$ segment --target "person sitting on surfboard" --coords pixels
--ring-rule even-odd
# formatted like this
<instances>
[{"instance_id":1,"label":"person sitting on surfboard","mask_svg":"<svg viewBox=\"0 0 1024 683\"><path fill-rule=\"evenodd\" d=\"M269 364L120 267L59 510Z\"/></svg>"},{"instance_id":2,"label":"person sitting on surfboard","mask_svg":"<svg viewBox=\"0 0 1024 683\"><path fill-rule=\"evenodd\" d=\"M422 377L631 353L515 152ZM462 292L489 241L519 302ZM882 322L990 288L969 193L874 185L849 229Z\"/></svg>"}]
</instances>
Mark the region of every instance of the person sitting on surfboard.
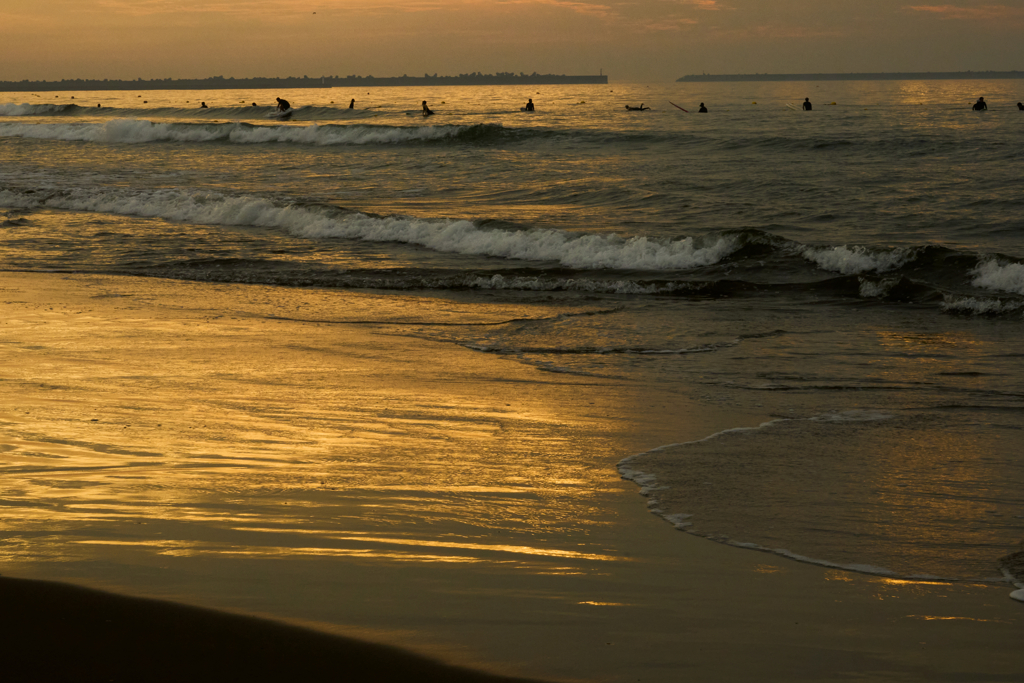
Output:
<instances>
[{"instance_id":1,"label":"person sitting on surfboard","mask_svg":"<svg viewBox=\"0 0 1024 683\"><path fill-rule=\"evenodd\" d=\"M200 108L208 108L208 107L205 102L201 102L201 104Z\"/></svg>"},{"instance_id":2,"label":"person sitting on surfboard","mask_svg":"<svg viewBox=\"0 0 1024 683\"><path fill-rule=\"evenodd\" d=\"M427 116L435 114L434 113L427 105L427 101L424 100L422 103L423 116Z\"/></svg>"},{"instance_id":3,"label":"person sitting on surfboard","mask_svg":"<svg viewBox=\"0 0 1024 683\"><path fill-rule=\"evenodd\" d=\"M987 110L987 104L985 102L983 97L979 97L977 101L973 106L973 110L978 111Z\"/></svg>"},{"instance_id":4,"label":"person sitting on surfboard","mask_svg":"<svg viewBox=\"0 0 1024 683\"><path fill-rule=\"evenodd\" d=\"M286 111L292 107L288 101L281 98L276 98L277 102L277 110L282 112Z\"/></svg>"},{"instance_id":5,"label":"person sitting on surfboard","mask_svg":"<svg viewBox=\"0 0 1024 683\"><path fill-rule=\"evenodd\" d=\"M809 100L809 98L805 98L805 99L802 106L804 111L811 111L812 109L812 105Z\"/></svg>"},{"instance_id":6,"label":"person sitting on surfboard","mask_svg":"<svg viewBox=\"0 0 1024 683\"><path fill-rule=\"evenodd\" d=\"M708 110L703 102L700 105L698 112L701 113L708 113Z\"/></svg>"},{"instance_id":7,"label":"person sitting on surfboard","mask_svg":"<svg viewBox=\"0 0 1024 683\"><path fill-rule=\"evenodd\" d=\"M353 97L351 100L348 108L350 109L354 109L354 107L355 101Z\"/></svg>"},{"instance_id":8,"label":"person sitting on surfboard","mask_svg":"<svg viewBox=\"0 0 1024 683\"><path fill-rule=\"evenodd\" d=\"M530 98L525 106L523 110L526 111L535 111L535 107L533 101L532 103L532 98Z\"/></svg>"},{"instance_id":9,"label":"person sitting on surfboard","mask_svg":"<svg viewBox=\"0 0 1024 683\"><path fill-rule=\"evenodd\" d=\"M632 107L628 105L626 105L626 109L630 111L641 111L650 110L650 108L645 108L644 104L642 102L640 106L641 107Z\"/></svg>"}]
</instances>

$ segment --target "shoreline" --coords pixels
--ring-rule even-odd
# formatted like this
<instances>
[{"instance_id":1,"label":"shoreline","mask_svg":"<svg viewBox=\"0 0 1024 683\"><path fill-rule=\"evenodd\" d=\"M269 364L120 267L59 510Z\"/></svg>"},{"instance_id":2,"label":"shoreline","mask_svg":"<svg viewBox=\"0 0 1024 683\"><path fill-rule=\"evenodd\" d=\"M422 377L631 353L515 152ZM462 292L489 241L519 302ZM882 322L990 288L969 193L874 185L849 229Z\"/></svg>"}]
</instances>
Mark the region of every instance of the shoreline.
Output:
<instances>
[{"instance_id":1,"label":"shoreline","mask_svg":"<svg viewBox=\"0 0 1024 683\"><path fill-rule=\"evenodd\" d=\"M634 483L620 479L615 463L642 450L764 421L764 414L697 404L683 396L606 380L557 375L365 323L367 311L391 325L409 315L457 320L467 314L455 301L388 295L183 282L81 274L0 272L5 397L0 406L6 477L11 483L0 572L252 615L421 653L471 668L548 680L673 681L686 673L700 680L831 680L859 675L884 680L1020 680L1024 666L1016 652L1023 615L1004 587L887 580L799 563L682 534L648 512ZM443 491L405 481L346 480L370 468L381 449L416 458L428 483L447 471L460 473ZM509 456L483 457L495 447L510 448L519 482L497 469ZM126 486L137 507L127 508L103 492L111 485ZM97 472L57 472L53 464L84 461ZM477 318L506 318L500 305Z\"/></svg>"}]
</instances>

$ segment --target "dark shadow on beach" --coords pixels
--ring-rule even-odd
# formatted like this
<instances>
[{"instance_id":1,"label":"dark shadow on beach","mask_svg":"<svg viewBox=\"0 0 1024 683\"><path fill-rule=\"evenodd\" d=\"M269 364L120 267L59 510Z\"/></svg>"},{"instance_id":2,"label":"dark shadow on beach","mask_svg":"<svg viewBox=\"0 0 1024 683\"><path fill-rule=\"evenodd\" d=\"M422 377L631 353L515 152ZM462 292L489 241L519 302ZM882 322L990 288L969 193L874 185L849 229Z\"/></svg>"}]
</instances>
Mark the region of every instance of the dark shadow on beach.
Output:
<instances>
[{"instance_id":1,"label":"dark shadow on beach","mask_svg":"<svg viewBox=\"0 0 1024 683\"><path fill-rule=\"evenodd\" d=\"M0 577L0 606L3 616L0 638L5 655L0 678L7 683L122 681L128 682L273 681L442 681L458 683L500 683L527 680L485 674L445 664L401 650L260 619L212 611L169 602L132 598L60 583Z\"/></svg>"}]
</instances>

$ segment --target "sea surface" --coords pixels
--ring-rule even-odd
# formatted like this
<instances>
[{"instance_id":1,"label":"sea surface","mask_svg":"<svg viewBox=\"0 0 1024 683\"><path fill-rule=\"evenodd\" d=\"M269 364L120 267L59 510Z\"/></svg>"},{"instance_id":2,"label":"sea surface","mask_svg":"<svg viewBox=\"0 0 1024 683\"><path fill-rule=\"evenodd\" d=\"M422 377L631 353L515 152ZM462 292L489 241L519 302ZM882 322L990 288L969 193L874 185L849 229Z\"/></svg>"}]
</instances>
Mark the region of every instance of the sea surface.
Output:
<instances>
[{"instance_id":1,"label":"sea surface","mask_svg":"<svg viewBox=\"0 0 1024 683\"><path fill-rule=\"evenodd\" d=\"M508 305L539 313L493 325L407 324L397 332L453 344L550 373L621 380L714 405L762 410L765 423L622 456L620 474L638 483L638 502L690 534L809 562L894 577L980 582L1024 582L1024 246L1024 113L1016 108L1024 89L1019 80L399 88L256 91L0 93L0 269L89 273L373 294L381 298L420 295L458 303L461 311ZM274 97L288 98L294 109L287 120L275 118ZM990 104L986 113L970 110L979 95ZM437 114L423 118L423 99ZM530 97L537 111L520 111Z\"/></svg>"}]
</instances>

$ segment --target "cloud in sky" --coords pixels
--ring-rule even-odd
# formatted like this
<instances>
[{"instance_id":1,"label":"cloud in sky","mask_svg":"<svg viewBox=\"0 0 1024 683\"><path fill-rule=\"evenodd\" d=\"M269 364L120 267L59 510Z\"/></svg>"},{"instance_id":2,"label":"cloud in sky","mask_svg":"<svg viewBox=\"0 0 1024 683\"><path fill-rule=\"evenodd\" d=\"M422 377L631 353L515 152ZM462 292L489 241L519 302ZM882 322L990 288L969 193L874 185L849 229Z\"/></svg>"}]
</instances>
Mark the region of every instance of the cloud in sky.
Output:
<instances>
[{"instance_id":1,"label":"cloud in sky","mask_svg":"<svg viewBox=\"0 0 1024 683\"><path fill-rule=\"evenodd\" d=\"M1020 6L1013 7L1004 5L978 5L966 7L946 4L948 5L930 5L908 6L908 9L918 12L932 13L948 19L959 20L991 20L1024 19L1024 7Z\"/></svg>"},{"instance_id":2,"label":"cloud in sky","mask_svg":"<svg viewBox=\"0 0 1024 683\"><path fill-rule=\"evenodd\" d=\"M1007 2L958 0L940 4L896 4L886 0L380 0L4 0L0 13L0 39L6 50L0 65L0 80L78 78L142 78L226 76L439 73L511 71L595 74L601 67L617 81L666 81L688 73L1024 69L1024 42L1020 37L1024 6Z\"/></svg>"}]
</instances>

